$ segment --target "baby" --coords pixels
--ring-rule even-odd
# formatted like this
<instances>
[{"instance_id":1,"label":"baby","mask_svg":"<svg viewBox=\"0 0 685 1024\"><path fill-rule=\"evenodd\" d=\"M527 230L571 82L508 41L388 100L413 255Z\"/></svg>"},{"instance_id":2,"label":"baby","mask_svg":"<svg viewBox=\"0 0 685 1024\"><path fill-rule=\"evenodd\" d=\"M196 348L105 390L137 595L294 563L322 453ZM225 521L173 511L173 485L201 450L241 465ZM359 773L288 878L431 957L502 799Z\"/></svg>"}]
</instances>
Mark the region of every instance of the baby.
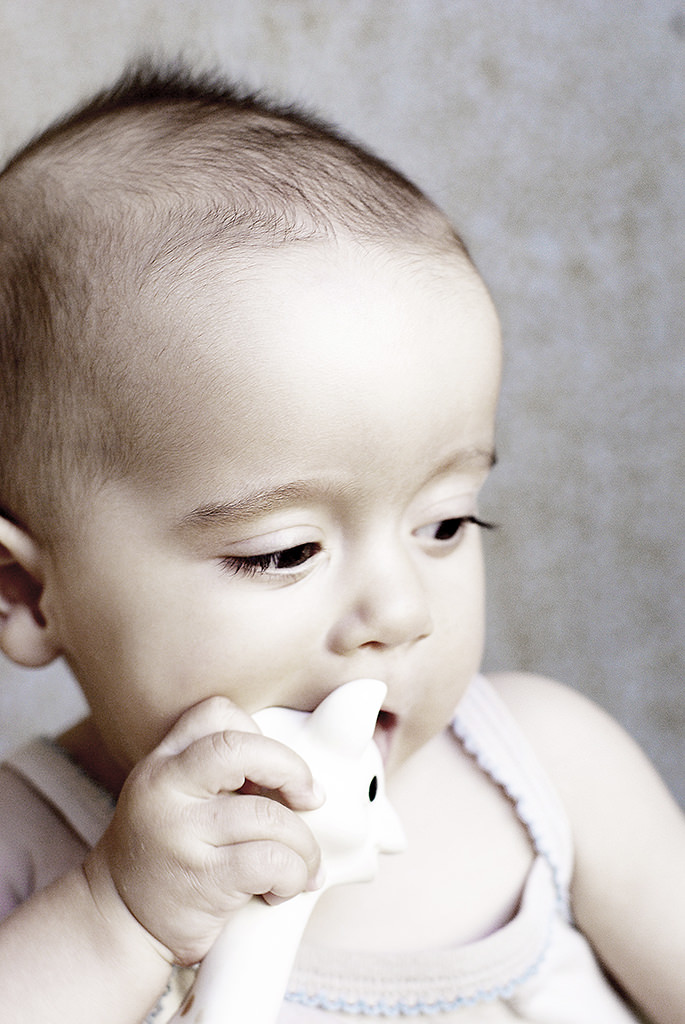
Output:
<instances>
[{"instance_id":1,"label":"baby","mask_svg":"<svg viewBox=\"0 0 685 1024\"><path fill-rule=\"evenodd\" d=\"M87 698L89 716L55 742L39 741L17 753L0 772L0 990L5 1021L116 1024L169 1020L218 933L255 893L273 904L321 886L320 851L300 812L320 807L323 797L299 755L260 734L251 716L268 705L312 711L338 686L359 677L377 677L389 688L375 728L391 800L409 837L406 852L385 858L376 881L325 891L310 919L279 1021L310 1024L406 1014L465 1024L512 1020L558 1024L685 1021L685 826L681 814L634 744L600 710L558 684L512 673L486 679L478 673L483 643L483 577L478 496L492 466L501 349L496 314L484 284L446 218L402 175L309 117L183 73L138 70L26 147L0 177L0 350L2 358L0 493L0 642L6 656L33 667L63 656Z\"/></svg>"}]
</instances>

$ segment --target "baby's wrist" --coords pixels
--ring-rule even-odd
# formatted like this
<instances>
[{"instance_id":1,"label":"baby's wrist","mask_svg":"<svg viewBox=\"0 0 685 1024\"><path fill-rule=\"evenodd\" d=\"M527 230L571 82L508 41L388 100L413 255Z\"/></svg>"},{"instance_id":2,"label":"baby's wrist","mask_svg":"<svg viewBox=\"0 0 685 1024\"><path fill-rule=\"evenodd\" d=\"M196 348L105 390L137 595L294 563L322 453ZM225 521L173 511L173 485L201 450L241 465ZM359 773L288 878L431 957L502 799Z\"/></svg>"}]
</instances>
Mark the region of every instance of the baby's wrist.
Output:
<instances>
[{"instance_id":1,"label":"baby's wrist","mask_svg":"<svg viewBox=\"0 0 685 1024\"><path fill-rule=\"evenodd\" d=\"M143 955L150 960L152 966L156 963L168 972L175 962L173 954L156 936L151 933L132 911L116 884L106 860L97 849L90 853L83 864L84 878L97 913L106 925L117 945L122 945L136 959Z\"/></svg>"}]
</instances>

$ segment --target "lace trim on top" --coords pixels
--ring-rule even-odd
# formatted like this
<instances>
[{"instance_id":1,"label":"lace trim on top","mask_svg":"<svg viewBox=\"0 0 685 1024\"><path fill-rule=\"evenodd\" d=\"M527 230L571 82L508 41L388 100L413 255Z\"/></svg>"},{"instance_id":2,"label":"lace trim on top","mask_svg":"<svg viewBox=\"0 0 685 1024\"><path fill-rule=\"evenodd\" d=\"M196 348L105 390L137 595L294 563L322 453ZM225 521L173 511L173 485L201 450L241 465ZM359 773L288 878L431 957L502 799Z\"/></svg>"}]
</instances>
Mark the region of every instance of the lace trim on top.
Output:
<instances>
[{"instance_id":1,"label":"lace trim on top","mask_svg":"<svg viewBox=\"0 0 685 1024\"><path fill-rule=\"evenodd\" d=\"M546 860L552 870L560 909L569 917L569 890L573 867L573 842L569 821L558 796L526 738L490 683L482 676L477 676L471 683L458 708L452 728L466 752L472 756L483 772L499 786L513 804L519 819L526 829L536 852Z\"/></svg>"},{"instance_id":2,"label":"lace trim on top","mask_svg":"<svg viewBox=\"0 0 685 1024\"><path fill-rule=\"evenodd\" d=\"M511 995L516 988L535 974L544 960L555 918L554 883L545 859L537 858L526 882L520 909L511 922L486 938L462 947L395 954L336 953L327 969L327 955L303 947L286 999L301 1005L364 1015L383 1016L446 1012Z\"/></svg>"}]
</instances>

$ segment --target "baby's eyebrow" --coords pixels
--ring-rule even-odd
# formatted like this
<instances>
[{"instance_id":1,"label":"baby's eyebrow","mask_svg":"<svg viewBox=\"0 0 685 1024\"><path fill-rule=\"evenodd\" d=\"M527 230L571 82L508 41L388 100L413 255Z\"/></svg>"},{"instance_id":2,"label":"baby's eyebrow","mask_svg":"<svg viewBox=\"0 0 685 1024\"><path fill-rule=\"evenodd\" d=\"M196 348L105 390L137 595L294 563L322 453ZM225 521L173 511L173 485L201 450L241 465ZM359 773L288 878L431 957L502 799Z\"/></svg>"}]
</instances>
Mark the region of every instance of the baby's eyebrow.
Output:
<instances>
[{"instance_id":1,"label":"baby's eyebrow","mask_svg":"<svg viewBox=\"0 0 685 1024\"><path fill-rule=\"evenodd\" d=\"M182 519L181 526L190 528L217 523L238 522L272 513L286 506L306 501L322 500L331 489L329 481L293 481L270 489L259 489L229 501L210 504L195 508Z\"/></svg>"},{"instance_id":2,"label":"baby's eyebrow","mask_svg":"<svg viewBox=\"0 0 685 1024\"><path fill-rule=\"evenodd\" d=\"M429 475L429 479L452 471L457 472L461 470L480 470L491 471L497 463L497 456L494 449L469 448L455 452L443 459L434 467Z\"/></svg>"}]
</instances>

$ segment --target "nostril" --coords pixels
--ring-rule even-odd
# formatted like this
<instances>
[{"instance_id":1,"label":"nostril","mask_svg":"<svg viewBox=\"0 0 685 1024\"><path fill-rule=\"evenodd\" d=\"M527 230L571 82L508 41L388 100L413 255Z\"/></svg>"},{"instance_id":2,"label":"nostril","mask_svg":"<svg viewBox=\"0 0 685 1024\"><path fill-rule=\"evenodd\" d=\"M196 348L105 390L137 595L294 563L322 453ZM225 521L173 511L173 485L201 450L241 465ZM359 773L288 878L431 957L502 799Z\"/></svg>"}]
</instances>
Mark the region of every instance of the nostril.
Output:
<instances>
[{"instance_id":1,"label":"nostril","mask_svg":"<svg viewBox=\"0 0 685 1024\"><path fill-rule=\"evenodd\" d=\"M372 802L374 801L377 795L378 789L378 779L375 775L370 782L368 796L369 794L369 801Z\"/></svg>"}]
</instances>

